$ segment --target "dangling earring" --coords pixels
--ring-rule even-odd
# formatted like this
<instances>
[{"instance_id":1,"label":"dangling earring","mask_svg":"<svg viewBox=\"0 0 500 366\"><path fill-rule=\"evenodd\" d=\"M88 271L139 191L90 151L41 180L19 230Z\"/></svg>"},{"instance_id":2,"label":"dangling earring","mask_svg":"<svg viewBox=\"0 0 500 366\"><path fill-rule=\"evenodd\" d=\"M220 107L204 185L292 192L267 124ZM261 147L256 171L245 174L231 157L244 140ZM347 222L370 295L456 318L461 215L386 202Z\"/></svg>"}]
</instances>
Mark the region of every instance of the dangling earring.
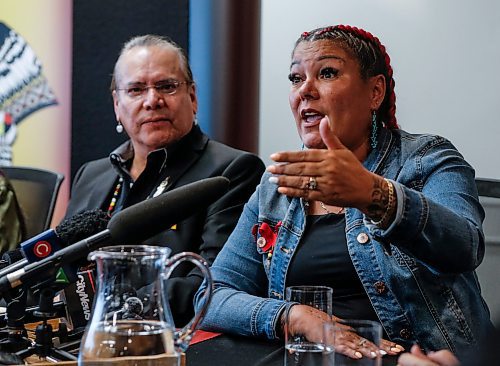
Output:
<instances>
[{"instance_id":1,"label":"dangling earring","mask_svg":"<svg viewBox=\"0 0 500 366\"><path fill-rule=\"evenodd\" d=\"M123 127L123 126L120 121L117 121L116 130L117 133L120 134L122 133L124 128Z\"/></svg>"},{"instance_id":2,"label":"dangling earring","mask_svg":"<svg viewBox=\"0 0 500 366\"><path fill-rule=\"evenodd\" d=\"M378 131L377 118L376 112L374 109L372 112L372 122L371 135L370 139L371 141L371 145L372 149L375 149L377 146L378 141L377 140Z\"/></svg>"},{"instance_id":3,"label":"dangling earring","mask_svg":"<svg viewBox=\"0 0 500 366\"><path fill-rule=\"evenodd\" d=\"M194 120L193 121L194 125L198 125L198 121L196 113L194 116Z\"/></svg>"}]
</instances>

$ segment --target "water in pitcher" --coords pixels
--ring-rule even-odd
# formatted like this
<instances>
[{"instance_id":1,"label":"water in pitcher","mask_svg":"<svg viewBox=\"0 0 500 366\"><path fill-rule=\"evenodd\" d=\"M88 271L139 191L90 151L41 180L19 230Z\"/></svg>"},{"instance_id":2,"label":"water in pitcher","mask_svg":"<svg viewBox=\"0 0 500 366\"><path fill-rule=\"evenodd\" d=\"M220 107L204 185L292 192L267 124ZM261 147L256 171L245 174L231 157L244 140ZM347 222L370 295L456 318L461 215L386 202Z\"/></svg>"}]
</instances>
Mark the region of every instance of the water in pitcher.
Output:
<instances>
[{"instance_id":1,"label":"water in pitcher","mask_svg":"<svg viewBox=\"0 0 500 366\"><path fill-rule=\"evenodd\" d=\"M158 364L167 365L177 365L178 355L174 349L174 336L171 327L158 321L139 321L121 320L111 324L100 323L93 333L93 337L92 341L82 339L82 346L80 352L79 365L115 364L118 365L154 365ZM172 363L164 362L170 358Z\"/></svg>"},{"instance_id":2,"label":"water in pitcher","mask_svg":"<svg viewBox=\"0 0 500 366\"><path fill-rule=\"evenodd\" d=\"M291 344L286 345L285 350L285 366L332 366L334 354L332 348L325 348L325 346L321 344L315 343L301 342L303 343Z\"/></svg>"}]
</instances>

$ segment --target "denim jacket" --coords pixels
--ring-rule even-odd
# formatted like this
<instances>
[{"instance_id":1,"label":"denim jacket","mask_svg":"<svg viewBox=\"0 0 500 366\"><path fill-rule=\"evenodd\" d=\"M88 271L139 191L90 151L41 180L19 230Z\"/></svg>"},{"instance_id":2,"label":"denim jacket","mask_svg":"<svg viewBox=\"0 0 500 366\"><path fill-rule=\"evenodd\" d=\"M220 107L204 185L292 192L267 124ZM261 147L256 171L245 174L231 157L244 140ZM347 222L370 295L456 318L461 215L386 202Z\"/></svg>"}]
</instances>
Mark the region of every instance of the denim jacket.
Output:
<instances>
[{"instance_id":1,"label":"denim jacket","mask_svg":"<svg viewBox=\"0 0 500 366\"><path fill-rule=\"evenodd\" d=\"M347 246L352 262L383 327L390 340L409 348L416 341L426 350L447 348L459 355L475 345L492 329L487 306L481 296L478 282L474 270L481 262L484 254L484 238L482 230L483 210L479 202L472 168L448 140L434 135L413 135L403 131L380 129L377 148L373 149L363 164L367 169L393 181L398 202L396 219L386 231L376 226L357 209L347 208L345 213ZM277 338L275 331L280 314L288 304L284 300L287 270L305 228L306 209L302 199L284 196L277 192L277 186L268 182L269 174L265 173L256 191L247 203L236 227L211 267L215 288L211 304L202 324L203 329L243 335ZM266 223L278 232L272 256L264 252L257 243L259 236L252 227ZM200 299L201 287L195 301Z\"/></svg>"}]
</instances>

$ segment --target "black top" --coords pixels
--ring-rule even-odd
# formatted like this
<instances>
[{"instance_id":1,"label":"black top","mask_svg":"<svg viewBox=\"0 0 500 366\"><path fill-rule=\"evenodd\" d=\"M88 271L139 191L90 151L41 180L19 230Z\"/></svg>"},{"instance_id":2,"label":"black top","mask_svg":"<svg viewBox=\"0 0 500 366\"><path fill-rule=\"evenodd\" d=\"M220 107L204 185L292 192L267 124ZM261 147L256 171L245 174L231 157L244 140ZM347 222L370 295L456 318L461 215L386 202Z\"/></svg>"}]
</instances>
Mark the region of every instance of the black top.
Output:
<instances>
[{"instance_id":1,"label":"black top","mask_svg":"<svg viewBox=\"0 0 500 366\"><path fill-rule=\"evenodd\" d=\"M287 277L287 286L308 285L319 285L328 286L333 289L333 315L347 319L361 319L378 320L372 306L355 270L348 252L345 231L345 215L327 214L325 215L307 215L305 231L289 266Z\"/></svg>"}]
</instances>

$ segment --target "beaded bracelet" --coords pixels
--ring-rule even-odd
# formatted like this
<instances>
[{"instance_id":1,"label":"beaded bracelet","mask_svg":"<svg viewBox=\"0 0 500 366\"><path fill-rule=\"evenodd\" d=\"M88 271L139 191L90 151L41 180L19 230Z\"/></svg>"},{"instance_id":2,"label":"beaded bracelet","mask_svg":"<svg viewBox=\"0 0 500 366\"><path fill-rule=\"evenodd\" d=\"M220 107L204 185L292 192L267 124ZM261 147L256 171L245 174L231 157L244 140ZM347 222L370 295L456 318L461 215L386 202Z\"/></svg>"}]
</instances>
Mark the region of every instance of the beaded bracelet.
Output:
<instances>
[{"instance_id":1,"label":"beaded bracelet","mask_svg":"<svg viewBox=\"0 0 500 366\"><path fill-rule=\"evenodd\" d=\"M389 220L394 208L395 201L394 196L394 189L393 185L388 179L384 178L384 181L387 183L388 187L389 194L388 199L388 203L385 211L384 214L380 220L376 222L372 221L372 223L380 227L385 227L385 224L386 226L388 219Z\"/></svg>"}]
</instances>

